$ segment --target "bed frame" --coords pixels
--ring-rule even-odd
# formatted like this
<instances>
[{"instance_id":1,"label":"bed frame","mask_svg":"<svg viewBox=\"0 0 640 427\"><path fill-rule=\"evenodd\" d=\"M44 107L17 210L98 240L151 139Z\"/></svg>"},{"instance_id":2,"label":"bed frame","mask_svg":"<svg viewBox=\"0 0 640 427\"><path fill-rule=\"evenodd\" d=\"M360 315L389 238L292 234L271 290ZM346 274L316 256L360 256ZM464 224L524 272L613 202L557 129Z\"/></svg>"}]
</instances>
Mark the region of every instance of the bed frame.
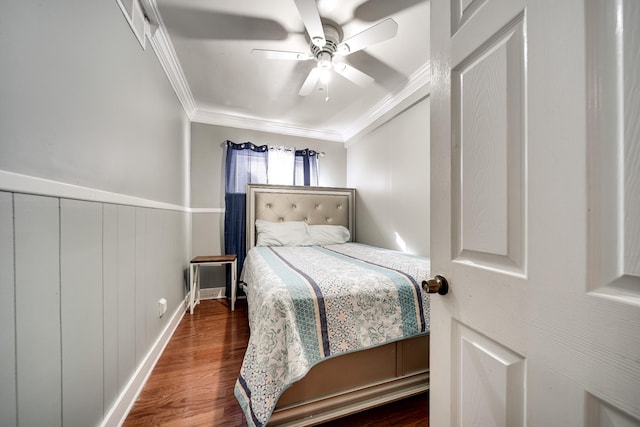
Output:
<instances>
[{"instance_id":1,"label":"bed frame","mask_svg":"<svg viewBox=\"0 0 640 427\"><path fill-rule=\"evenodd\" d=\"M429 337L423 335L356 352L338 356L325 360L314 366L304 378L295 383L283 393L279 400L268 425L307 426L327 421L427 391L429 387ZM318 224L343 225L350 230L353 242L355 240L355 189L318 187L280 186L257 184L249 184L247 190L247 251L256 245L255 219L261 219L273 222L290 221L306 221L309 225Z\"/></svg>"}]
</instances>

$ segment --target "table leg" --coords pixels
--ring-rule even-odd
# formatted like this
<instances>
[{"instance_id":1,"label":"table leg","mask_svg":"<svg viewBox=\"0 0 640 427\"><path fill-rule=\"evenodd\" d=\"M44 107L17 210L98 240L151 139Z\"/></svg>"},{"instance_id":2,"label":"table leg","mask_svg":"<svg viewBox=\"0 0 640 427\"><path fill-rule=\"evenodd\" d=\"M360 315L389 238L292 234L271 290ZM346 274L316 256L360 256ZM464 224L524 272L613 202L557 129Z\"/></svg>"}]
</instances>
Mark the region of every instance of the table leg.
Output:
<instances>
[{"instance_id":1,"label":"table leg","mask_svg":"<svg viewBox=\"0 0 640 427\"><path fill-rule=\"evenodd\" d=\"M200 270L202 265L200 264L199 263L196 267L195 272L195 284L194 282L195 290L195 296L194 307L200 303Z\"/></svg>"},{"instance_id":2,"label":"table leg","mask_svg":"<svg viewBox=\"0 0 640 427\"><path fill-rule=\"evenodd\" d=\"M195 288L194 284L195 272L194 273L195 266L194 264L190 264L189 275L189 300L188 307L191 315L193 312L194 302L195 296Z\"/></svg>"},{"instance_id":3,"label":"table leg","mask_svg":"<svg viewBox=\"0 0 640 427\"><path fill-rule=\"evenodd\" d=\"M199 279L200 265L196 264L191 266L190 295L190 302L189 304L190 314L193 314L195 306L199 303L200 298L199 291Z\"/></svg>"},{"instance_id":4,"label":"table leg","mask_svg":"<svg viewBox=\"0 0 640 427\"><path fill-rule=\"evenodd\" d=\"M231 264L231 310L234 311L235 309L235 305L237 294L237 279L236 274L237 276L237 260L234 260Z\"/></svg>"}]
</instances>

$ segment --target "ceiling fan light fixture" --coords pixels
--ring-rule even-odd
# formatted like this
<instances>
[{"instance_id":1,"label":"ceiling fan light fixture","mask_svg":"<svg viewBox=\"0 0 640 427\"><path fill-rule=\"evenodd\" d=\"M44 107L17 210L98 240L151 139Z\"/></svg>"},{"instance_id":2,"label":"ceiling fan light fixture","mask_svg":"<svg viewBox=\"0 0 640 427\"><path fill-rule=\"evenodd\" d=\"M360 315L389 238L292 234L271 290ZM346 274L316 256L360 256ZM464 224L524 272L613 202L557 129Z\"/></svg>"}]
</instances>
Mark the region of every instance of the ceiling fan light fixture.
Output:
<instances>
[{"instance_id":1,"label":"ceiling fan light fixture","mask_svg":"<svg viewBox=\"0 0 640 427\"><path fill-rule=\"evenodd\" d=\"M330 69L326 68L325 69L321 69L320 73L320 77L319 79L321 83L322 84L327 86L331 78L331 74Z\"/></svg>"},{"instance_id":2,"label":"ceiling fan light fixture","mask_svg":"<svg viewBox=\"0 0 640 427\"><path fill-rule=\"evenodd\" d=\"M332 68L332 57L330 53L325 52L321 52L317 57L317 66L322 70L328 70Z\"/></svg>"}]
</instances>

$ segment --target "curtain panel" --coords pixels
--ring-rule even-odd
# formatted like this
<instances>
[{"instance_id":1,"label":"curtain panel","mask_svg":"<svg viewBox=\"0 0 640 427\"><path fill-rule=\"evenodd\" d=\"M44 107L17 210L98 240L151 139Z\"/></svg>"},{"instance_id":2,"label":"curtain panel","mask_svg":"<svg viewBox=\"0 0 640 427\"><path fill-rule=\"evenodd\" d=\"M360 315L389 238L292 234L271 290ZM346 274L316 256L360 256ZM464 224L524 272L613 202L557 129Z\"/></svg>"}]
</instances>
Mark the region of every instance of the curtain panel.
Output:
<instances>
[{"instance_id":1,"label":"curtain panel","mask_svg":"<svg viewBox=\"0 0 640 427\"><path fill-rule=\"evenodd\" d=\"M246 212L246 187L248 183L266 183L268 166L267 162L268 150L267 145L257 146L248 142L239 145L227 140L225 182L225 204L224 237L225 254L237 254L237 276L239 278L246 252L246 226L245 222ZM230 274L227 274L227 282L225 288L225 295L230 296L231 292Z\"/></svg>"},{"instance_id":2,"label":"curtain panel","mask_svg":"<svg viewBox=\"0 0 640 427\"><path fill-rule=\"evenodd\" d=\"M237 277L240 277L246 253L246 188L248 183L318 186L318 169L317 165L318 153L311 149L297 150L263 145L259 146L249 142L239 144L226 140L226 148L224 240L225 254L237 254ZM231 296L230 274L227 274L226 295Z\"/></svg>"},{"instance_id":3,"label":"curtain panel","mask_svg":"<svg viewBox=\"0 0 640 427\"><path fill-rule=\"evenodd\" d=\"M318 153L315 151L309 149L295 150L294 185L317 186L318 184L318 169L317 165Z\"/></svg>"}]
</instances>

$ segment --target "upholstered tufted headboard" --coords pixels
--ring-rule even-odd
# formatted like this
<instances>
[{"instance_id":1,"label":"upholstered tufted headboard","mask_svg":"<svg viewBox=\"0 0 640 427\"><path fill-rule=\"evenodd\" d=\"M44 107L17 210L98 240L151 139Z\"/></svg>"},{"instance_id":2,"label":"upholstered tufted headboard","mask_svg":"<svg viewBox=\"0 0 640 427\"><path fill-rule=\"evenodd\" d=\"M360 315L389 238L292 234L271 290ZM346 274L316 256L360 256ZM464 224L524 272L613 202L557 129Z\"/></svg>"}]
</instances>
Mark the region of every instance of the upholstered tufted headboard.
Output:
<instances>
[{"instance_id":1,"label":"upholstered tufted headboard","mask_svg":"<svg viewBox=\"0 0 640 427\"><path fill-rule=\"evenodd\" d=\"M355 189L324 187L281 186L258 184L249 184L247 188L247 209L246 213L247 221L246 230L247 242L246 247L247 251L255 246L256 239L255 220L260 219L272 222L295 221L304 221L311 225L321 224L342 225L350 230L352 240L355 241Z\"/></svg>"}]
</instances>

